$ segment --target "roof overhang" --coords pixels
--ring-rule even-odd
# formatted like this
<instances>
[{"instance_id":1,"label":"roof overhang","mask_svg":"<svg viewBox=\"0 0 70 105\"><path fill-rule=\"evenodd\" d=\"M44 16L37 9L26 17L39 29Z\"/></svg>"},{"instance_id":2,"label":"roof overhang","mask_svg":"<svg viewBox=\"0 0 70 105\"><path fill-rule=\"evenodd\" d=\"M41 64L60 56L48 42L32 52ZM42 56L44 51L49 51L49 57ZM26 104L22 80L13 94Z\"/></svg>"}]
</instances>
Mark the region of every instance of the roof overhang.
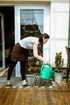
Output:
<instances>
[{"instance_id":1,"label":"roof overhang","mask_svg":"<svg viewBox=\"0 0 70 105\"><path fill-rule=\"evenodd\" d=\"M12 5L17 4L48 4L53 0L0 0L0 5L3 4L1 5L5 4L4 5L8 4Z\"/></svg>"}]
</instances>

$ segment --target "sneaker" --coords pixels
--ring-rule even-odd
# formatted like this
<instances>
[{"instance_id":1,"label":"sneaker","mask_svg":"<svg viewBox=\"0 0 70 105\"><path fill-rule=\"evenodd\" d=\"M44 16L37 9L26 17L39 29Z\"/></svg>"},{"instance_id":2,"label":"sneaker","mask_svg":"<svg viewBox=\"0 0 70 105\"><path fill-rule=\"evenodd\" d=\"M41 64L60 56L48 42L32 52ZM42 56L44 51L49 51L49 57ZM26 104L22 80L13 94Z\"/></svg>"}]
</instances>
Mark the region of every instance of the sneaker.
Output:
<instances>
[{"instance_id":1,"label":"sneaker","mask_svg":"<svg viewBox=\"0 0 70 105\"><path fill-rule=\"evenodd\" d=\"M6 86L12 86L11 82L9 81L7 81Z\"/></svg>"},{"instance_id":2,"label":"sneaker","mask_svg":"<svg viewBox=\"0 0 70 105\"><path fill-rule=\"evenodd\" d=\"M11 87L13 85L11 84L6 84L6 86Z\"/></svg>"},{"instance_id":3,"label":"sneaker","mask_svg":"<svg viewBox=\"0 0 70 105\"><path fill-rule=\"evenodd\" d=\"M23 80L22 82L22 86L25 87L28 85L26 81L27 80Z\"/></svg>"},{"instance_id":4,"label":"sneaker","mask_svg":"<svg viewBox=\"0 0 70 105\"><path fill-rule=\"evenodd\" d=\"M47 87L49 88L53 88L52 84L51 86Z\"/></svg>"}]
</instances>

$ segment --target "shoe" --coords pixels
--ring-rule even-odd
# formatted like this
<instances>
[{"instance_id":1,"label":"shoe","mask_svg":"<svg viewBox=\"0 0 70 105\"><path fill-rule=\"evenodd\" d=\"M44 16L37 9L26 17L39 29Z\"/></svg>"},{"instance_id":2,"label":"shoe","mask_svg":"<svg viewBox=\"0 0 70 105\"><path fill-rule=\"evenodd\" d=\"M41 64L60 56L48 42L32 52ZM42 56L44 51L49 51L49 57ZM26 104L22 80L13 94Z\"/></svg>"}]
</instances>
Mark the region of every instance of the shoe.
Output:
<instances>
[{"instance_id":1,"label":"shoe","mask_svg":"<svg viewBox=\"0 0 70 105\"><path fill-rule=\"evenodd\" d=\"M6 84L7 87L12 87L12 84Z\"/></svg>"},{"instance_id":2,"label":"shoe","mask_svg":"<svg viewBox=\"0 0 70 105\"><path fill-rule=\"evenodd\" d=\"M26 81L27 80L23 80L22 82L22 86L25 87L28 85Z\"/></svg>"},{"instance_id":3,"label":"shoe","mask_svg":"<svg viewBox=\"0 0 70 105\"><path fill-rule=\"evenodd\" d=\"M29 85L27 84L23 85L22 83L22 87L27 87Z\"/></svg>"},{"instance_id":4,"label":"shoe","mask_svg":"<svg viewBox=\"0 0 70 105\"><path fill-rule=\"evenodd\" d=\"M11 88L12 85L9 79L6 84L6 86L10 86Z\"/></svg>"}]
</instances>

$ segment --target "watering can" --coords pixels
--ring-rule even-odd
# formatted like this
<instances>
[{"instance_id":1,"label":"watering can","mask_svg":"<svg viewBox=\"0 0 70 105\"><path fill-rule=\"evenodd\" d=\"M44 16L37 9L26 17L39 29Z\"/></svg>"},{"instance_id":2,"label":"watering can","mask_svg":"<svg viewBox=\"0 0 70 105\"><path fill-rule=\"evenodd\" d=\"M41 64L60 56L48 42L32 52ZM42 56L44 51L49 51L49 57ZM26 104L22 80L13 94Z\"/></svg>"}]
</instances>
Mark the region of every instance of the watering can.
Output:
<instances>
[{"instance_id":1,"label":"watering can","mask_svg":"<svg viewBox=\"0 0 70 105\"><path fill-rule=\"evenodd\" d=\"M47 65L43 64L40 71L40 78L47 80L50 80L51 78L51 76L53 72L52 65L51 64Z\"/></svg>"}]
</instances>

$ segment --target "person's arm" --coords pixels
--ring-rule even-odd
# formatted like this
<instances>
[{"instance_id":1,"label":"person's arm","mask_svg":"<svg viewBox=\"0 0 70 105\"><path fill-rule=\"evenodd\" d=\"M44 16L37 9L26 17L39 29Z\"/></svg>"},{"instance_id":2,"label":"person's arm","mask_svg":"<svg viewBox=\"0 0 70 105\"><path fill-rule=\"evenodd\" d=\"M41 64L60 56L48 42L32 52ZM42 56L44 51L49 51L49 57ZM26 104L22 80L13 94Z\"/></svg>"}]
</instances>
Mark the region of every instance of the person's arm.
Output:
<instances>
[{"instance_id":1,"label":"person's arm","mask_svg":"<svg viewBox=\"0 0 70 105\"><path fill-rule=\"evenodd\" d=\"M38 54L38 45L35 43L33 43L33 54L35 58L43 62L44 63L48 63L42 56Z\"/></svg>"}]
</instances>

